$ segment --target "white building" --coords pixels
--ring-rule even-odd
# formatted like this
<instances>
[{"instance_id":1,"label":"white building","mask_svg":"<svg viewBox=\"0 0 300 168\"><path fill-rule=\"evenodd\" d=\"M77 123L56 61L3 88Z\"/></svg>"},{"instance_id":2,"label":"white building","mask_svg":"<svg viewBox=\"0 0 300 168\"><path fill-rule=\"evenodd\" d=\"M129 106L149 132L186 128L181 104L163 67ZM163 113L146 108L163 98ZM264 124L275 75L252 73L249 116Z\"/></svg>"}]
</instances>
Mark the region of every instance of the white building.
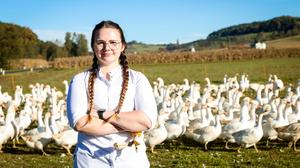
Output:
<instances>
[{"instance_id":1,"label":"white building","mask_svg":"<svg viewBox=\"0 0 300 168\"><path fill-rule=\"evenodd\" d=\"M266 49L266 43L262 42L258 42L256 43L255 44L255 48L258 49Z\"/></svg>"}]
</instances>

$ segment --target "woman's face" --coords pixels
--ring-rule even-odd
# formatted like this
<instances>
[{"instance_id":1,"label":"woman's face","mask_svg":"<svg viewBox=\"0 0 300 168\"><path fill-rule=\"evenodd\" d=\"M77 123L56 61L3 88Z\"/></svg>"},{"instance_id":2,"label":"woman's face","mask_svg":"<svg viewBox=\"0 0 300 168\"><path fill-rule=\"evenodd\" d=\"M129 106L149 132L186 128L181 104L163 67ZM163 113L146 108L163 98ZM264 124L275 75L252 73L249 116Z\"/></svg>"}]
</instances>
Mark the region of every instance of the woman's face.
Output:
<instances>
[{"instance_id":1,"label":"woman's face","mask_svg":"<svg viewBox=\"0 0 300 168\"><path fill-rule=\"evenodd\" d=\"M102 28L97 31L96 31L94 39L95 39L93 47L93 50L101 66L110 65L118 65L119 63L119 59L121 52L125 50L125 45L122 43L121 38L120 32L116 29L112 28Z\"/></svg>"}]
</instances>

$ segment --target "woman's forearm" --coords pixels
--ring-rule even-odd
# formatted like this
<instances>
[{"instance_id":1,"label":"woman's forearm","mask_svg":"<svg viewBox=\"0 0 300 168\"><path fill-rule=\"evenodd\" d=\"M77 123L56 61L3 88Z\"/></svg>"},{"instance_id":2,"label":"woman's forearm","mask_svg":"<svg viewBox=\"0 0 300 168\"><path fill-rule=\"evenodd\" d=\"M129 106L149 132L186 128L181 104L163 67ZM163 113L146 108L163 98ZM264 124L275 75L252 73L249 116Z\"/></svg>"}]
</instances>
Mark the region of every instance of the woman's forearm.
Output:
<instances>
[{"instance_id":1,"label":"woman's forearm","mask_svg":"<svg viewBox=\"0 0 300 168\"><path fill-rule=\"evenodd\" d=\"M102 120L94 116L90 116L92 117L89 119L89 115L84 115L86 116L81 117L76 124L75 129L76 131L85 133L91 135L98 136L110 134L121 132L123 132L121 129L114 125L108 122Z\"/></svg>"},{"instance_id":2,"label":"woman's forearm","mask_svg":"<svg viewBox=\"0 0 300 168\"><path fill-rule=\"evenodd\" d=\"M134 132L144 131L149 129L150 127L151 129L151 122L144 112L140 111L121 112L116 116L114 111L104 112L104 119L108 122L115 126L120 128L125 131Z\"/></svg>"}]
</instances>

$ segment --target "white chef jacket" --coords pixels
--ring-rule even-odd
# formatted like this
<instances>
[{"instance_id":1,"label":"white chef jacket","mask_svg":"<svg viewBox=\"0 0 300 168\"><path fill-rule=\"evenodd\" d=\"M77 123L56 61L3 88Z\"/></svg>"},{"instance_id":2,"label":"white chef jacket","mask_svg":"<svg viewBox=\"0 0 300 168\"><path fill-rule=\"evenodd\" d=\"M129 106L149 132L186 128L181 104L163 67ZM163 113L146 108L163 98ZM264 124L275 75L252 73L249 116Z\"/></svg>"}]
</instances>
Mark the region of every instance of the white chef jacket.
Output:
<instances>
[{"instance_id":1,"label":"white chef jacket","mask_svg":"<svg viewBox=\"0 0 300 168\"><path fill-rule=\"evenodd\" d=\"M93 158L108 158L109 162L117 162L120 157L123 162L126 161L126 157L138 158L138 156L135 157L130 149L120 151L116 151L113 145L115 143L124 142L128 142L128 139L132 138L130 134L125 132L101 136L93 136L80 132L78 133L78 141L75 153L79 152L92 157ZM148 116L154 128L157 117L157 108L152 88L147 78L140 72L129 69L129 76L128 89L126 93L124 102L121 108L120 112L123 112L135 110L141 110ZM94 85L94 109L105 109L108 111L114 110L118 106L123 79L121 65L109 72L110 80L107 80L99 70ZM71 127L75 127L76 123L82 116L86 115L89 106L88 99L88 84L89 72L85 71L74 76L70 84L67 101L67 116ZM138 152L133 149L137 155L145 155L146 148L144 142L140 141L141 144L138 147Z\"/></svg>"}]
</instances>

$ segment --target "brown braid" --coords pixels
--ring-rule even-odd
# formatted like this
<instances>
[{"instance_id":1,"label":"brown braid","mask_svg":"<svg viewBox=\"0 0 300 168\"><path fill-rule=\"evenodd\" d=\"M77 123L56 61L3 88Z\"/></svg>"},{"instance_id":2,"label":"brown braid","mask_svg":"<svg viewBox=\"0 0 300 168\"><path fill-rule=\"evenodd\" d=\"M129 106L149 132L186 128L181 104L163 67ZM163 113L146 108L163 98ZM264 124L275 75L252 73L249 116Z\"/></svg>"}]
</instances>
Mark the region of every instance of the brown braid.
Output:
<instances>
[{"instance_id":1,"label":"brown braid","mask_svg":"<svg viewBox=\"0 0 300 168\"><path fill-rule=\"evenodd\" d=\"M116 113L118 114L119 113L122 106L124 102L125 96L128 89L129 74L128 69L129 69L126 55L123 53L122 52L119 58L120 62L120 63L122 66L123 79L122 88L120 95L120 97L118 105L116 109Z\"/></svg>"},{"instance_id":2,"label":"brown braid","mask_svg":"<svg viewBox=\"0 0 300 168\"><path fill-rule=\"evenodd\" d=\"M98 67L97 59L95 55L94 54L92 68L89 70L90 74L88 81L88 87L89 103L88 117L89 122L91 120L91 116L90 114L92 110L93 106L94 96L94 82L97 75Z\"/></svg>"},{"instance_id":3,"label":"brown braid","mask_svg":"<svg viewBox=\"0 0 300 168\"><path fill-rule=\"evenodd\" d=\"M124 102L125 96L128 89L129 74L128 69L129 69L126 55L122 53L120 56L119 61L120 59L120 63L122 66L122 71L123 79L122 88L118 105L116 109L116 113L119 113L122 106ZM93 59L93 64L91 69L88 71L90 71L90 75L88 81L88 85L89 103L89 111L88 109L89 120L90 122L91 117L90 113L91 113L93 107L94 95L94 82L97 74L98 68L97 59L95 55Z\"/></svg>"}]
</instances>

